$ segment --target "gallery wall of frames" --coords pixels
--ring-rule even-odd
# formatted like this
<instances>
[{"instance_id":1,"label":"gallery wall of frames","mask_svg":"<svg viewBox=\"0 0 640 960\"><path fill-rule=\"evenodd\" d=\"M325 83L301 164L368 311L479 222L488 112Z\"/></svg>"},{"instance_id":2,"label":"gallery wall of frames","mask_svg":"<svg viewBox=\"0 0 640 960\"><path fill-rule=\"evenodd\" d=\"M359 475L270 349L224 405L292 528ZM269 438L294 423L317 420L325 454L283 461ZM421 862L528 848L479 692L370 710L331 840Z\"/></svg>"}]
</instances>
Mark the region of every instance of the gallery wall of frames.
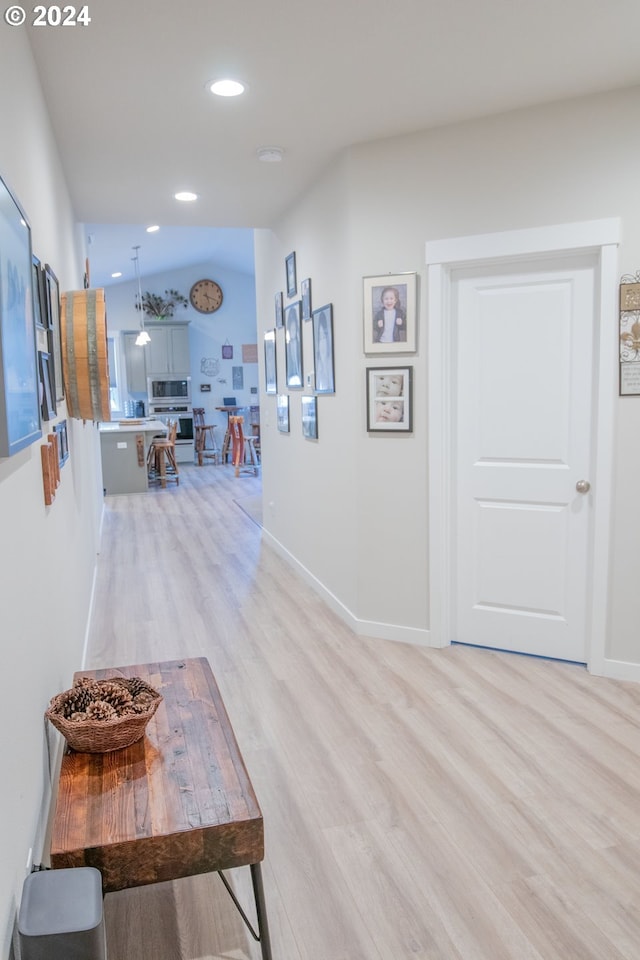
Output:
<instances>
[{"instance_id":1,"label":"gallery wall of frames","mask_svg":"<svg viewBox=\"0 0 640 960\"><path fill-rule=\"evenodd\" d=\"M0 354L0 458L9 457L46 436L41 452L45 504L52 504L60 479L60 470L69 456L66 419L45 430L58 414L59 404L64 398L60 318L60 298L58 280L51 266L33 254L29 217L6 182L0 177Z\"/></svg>"},{"instance_id":2,"label":"gallery wall of frames","mask_svg":"<svg viewBox=\"0 0 640 960\"><path fill-rule=\"evenodd\" d=\"M318 396L336 393L334 352L334 314L332 302L314 308L312 300L312 278L304 278L298 284L298 266L295 250L285 258L285 289L275 292L274 327L264 332L265 392L276 396L277 428L282 433L290 433L290 406L294 399L293 391L302 390L300 397L302 432L305 439L318 440ZM407 273L363 277L363 352L365 356L384 357L416 353L417 348L417 273ZM413 366L381 364L366 368L366 428L369 433L411 433L413 429ZM307 322L312 324L313 357L310 363L303 356L303 324ZM284 383L279 382L277 361L280 351L284 351Z\"/></svg>"}]
</instances>

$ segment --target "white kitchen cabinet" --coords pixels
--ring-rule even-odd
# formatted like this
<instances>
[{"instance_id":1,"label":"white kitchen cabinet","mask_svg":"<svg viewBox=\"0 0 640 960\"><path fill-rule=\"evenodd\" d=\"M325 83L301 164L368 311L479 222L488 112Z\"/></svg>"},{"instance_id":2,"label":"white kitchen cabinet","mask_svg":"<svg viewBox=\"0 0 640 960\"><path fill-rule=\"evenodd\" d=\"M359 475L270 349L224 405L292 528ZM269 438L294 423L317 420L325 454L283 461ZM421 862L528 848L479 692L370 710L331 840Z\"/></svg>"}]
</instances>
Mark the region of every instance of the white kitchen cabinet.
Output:
<instances>
[{"instance_id":1,"label":"white kitchen cabinet","mask_svg":"<svg viewBox=\"0 0 640 960\"><path fill-rule=\"evenodd\" d=\"M181 374L188 375L190 371L190 360L188 323L155 325L151 323L146 323L145 327L151 339L144 349L146 353L146 366L147 376L159 374Z\"/></svg>"}]
</instances>

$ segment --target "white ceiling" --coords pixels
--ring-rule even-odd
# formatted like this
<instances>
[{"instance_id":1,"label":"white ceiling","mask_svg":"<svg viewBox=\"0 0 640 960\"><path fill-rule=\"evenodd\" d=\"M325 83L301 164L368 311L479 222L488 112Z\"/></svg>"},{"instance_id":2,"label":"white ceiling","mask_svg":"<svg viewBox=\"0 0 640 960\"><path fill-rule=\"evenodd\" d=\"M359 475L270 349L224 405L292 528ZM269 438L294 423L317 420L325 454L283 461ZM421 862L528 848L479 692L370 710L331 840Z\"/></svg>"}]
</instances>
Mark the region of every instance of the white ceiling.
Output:
<instances>
[{"instance_id":1,"label":"white ceiling","mask_svg":"<svg viewBox=\"0 0 640 960\"><path fill-rule=\"evenodd\" d=\"M91 225L97 241L91 256L93 274L98 273L97 243L107 225L159 223L164 227L248 228L271 225L339 153L352 144L410 132L521 107L640 83L640 0L454 0L250 0L190 0L182 4L161 0L94 0L88 3L90 26L29 28L29 33L78 219ZM226 74L244 80L250 87L242 98L220 100L204 90L207 81ZM276 144L286 151L281 164L258 162L256 149ZM196 204L177 204L172 195L179 189L191 189L201 197ZM154 272L149 238L145 235L140 257L147 272ZM125 235L123 257L134 244Z\"/></svg>"}]
</instances>

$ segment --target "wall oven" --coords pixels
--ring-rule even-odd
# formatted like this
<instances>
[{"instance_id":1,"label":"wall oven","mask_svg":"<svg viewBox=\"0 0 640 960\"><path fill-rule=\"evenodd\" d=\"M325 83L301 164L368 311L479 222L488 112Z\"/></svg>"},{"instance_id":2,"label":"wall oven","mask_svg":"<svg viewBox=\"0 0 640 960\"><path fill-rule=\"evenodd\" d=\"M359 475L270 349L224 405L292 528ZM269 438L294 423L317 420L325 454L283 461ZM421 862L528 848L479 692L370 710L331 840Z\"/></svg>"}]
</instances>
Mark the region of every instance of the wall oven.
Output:
<instances>
[{"instance_id":1,"label":"wall oven","mask_svg":"<svg viewBox=\"0 0 640 960\"><path fill-rule=\"evenodd\" d=\"M151 376L147 378L148 404L159 403L185 402L191 405L191 376Z\"/></svg>"},{"instance_id":2,"label":"wall oven","mask_svg":"<svg viewBox=\"0 0 640 960\"><path fill-rule=\"evenodd\" d=\"M194 456L194 436L193 415L191 403L150 401L149 408L149 415L166 423L170 420L177 420L176 448L176 458L178 462L193 462Z\"/></svg>"}]
</instances>

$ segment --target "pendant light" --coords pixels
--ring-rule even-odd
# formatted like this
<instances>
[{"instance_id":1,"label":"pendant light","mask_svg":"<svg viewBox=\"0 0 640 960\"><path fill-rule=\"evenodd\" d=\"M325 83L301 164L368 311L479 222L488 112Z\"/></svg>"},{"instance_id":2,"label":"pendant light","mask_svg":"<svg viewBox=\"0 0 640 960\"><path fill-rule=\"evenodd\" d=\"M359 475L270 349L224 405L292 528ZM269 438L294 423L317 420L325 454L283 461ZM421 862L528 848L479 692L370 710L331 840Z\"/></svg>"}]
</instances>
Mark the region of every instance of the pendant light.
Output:
<instances>
[{"instance_id":1,"label":"pendant light","mask_svg":"<svg viewBox=\"0 0 640 960\"><path fill-rule=\"evenodd\" d=\"M131 248L135 251L135 255L133 259L135 267L135 272L137 283L137 306L140 311L141 316L140 321L140 332L136 339L135 344L139 346L145 346L151 339L144 327L144 315L141 285L141 280L139 262L139 252L140 246L138 245Z\"/></svg>"}]
</instances>

